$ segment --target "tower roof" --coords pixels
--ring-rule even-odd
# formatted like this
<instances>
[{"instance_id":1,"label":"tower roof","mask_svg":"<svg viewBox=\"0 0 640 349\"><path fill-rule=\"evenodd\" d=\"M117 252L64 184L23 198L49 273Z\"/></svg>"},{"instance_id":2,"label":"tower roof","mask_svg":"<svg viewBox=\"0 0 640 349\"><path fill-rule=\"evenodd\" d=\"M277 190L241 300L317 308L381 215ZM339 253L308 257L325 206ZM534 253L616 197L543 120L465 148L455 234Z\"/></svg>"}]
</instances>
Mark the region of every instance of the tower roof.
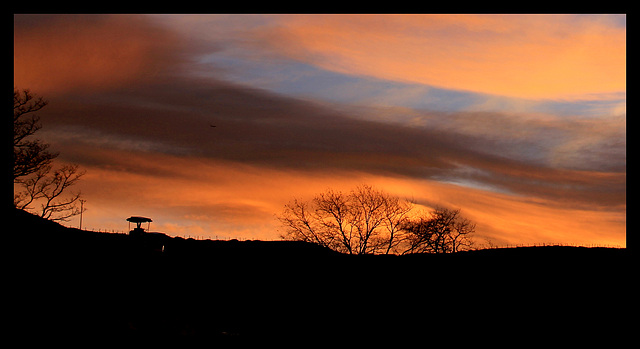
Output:
<instances>
[{"instance_id":1,"label":"tower roof","mask_svg":"<svg viewBox=\"0 0 640 349\"><path fill-rule=\"evenodd\" d=\"M136 216L133 216L126 219L127 221L135 223L151 222L153 221L149 218Z\"/></svg>"}]
</instances>

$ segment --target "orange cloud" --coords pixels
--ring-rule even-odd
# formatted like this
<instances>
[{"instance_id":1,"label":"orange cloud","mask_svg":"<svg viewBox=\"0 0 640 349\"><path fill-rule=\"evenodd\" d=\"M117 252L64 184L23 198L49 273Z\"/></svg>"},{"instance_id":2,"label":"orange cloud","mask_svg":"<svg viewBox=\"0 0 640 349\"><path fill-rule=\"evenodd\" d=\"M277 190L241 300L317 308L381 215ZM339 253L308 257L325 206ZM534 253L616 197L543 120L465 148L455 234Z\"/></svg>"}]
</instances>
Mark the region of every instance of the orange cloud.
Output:
<instances>
[{"instance_id":1,"label":"orange cloud","mask_svg":"<svg viewBox=\"0 0 640 349\"><path fill-rule=\"evenodd\" d=\"M619 208L609 211L599 211L591 209L574 209L553 201L529 197L521 197L473 189L438 184L432 186L441 187L438 192L442 193L442 200L451 201L451 205L461 207L472 220L478 223L478 233L483 234L499 244L556 243L583 245L594 244L625 246L625 237L626 221L625 208Z\"/></svg>"},{"instance_id":2,"label":"orange cloud","mask_svg":"<svg viewBox=\"0 0 640 349\"><path fill-rule=\"evenodd\" d=\"M274 51L289 57L342 73L372 76L397 81L416 82L446 88L525 98L578 98L586 94L617 92L626 90L626 29L609 26L598 17L578 17L576 21L567 16L418 15L395 16L385 15L372 15L320 16L287 16L272 30L263 31L259 36L262 42L267 42Z\"/></svg>"},{"instance_id":3,"label":"orange cloud","mask_svg":"<svg viewBox=\"0 0 640 349\"><path fill-rule=\"evenodd\" d=\"M188 235L240 237L254 239L278 239L278 225L275 217L286 203L294 197L309 199L315 194L329 187L347 191L361 182L360 177L353 173L315 173L269 169L223 161L216 161L200 158L183 158L149 153L143 154L106 151L103 155L124 158L131 167L127 169L118 166L102 167L87 166L87 173L79 185L91 209L84 217L87 226L99 226L105 229L126 230L125 218L131 215L151 216L154 220L154 229L173 235ZM131 169L144 169L144 173L135 173ZM160 175L148 175L147 170Z\"/></svg>"},{"instance_id":4,"label":"orange cloud","mask_svg":"<svg viewBox=\"0 0 640 349\"><path fill-rule=\"evenodd\" d=\"M61 153L61 159L79 163L88 172L81 185L91 211L85 216L86 225L110 229L125 229L124 218L133 215L151 216L157 229L175 235L195 234L212 236L235 236L254 239L277 239L279 227L274 217L291 198L307 199L329 188L347 191L360 184L367 183L404 197L413 197L423 206L443 204L459 208L478 224L478 233L500 243L592 243L623 245L625 236L626 182L623 146L614 144L620 133L619 122L608 126L602 124L559 122L555 119L525 119L495 114L433 114L427 123L433 128L403 126L348 118L337 111L222 83L199 85L191 81L173 78L169 81L160 78L151 92L144 86L129 86L126 91L103 93L97 100L87 96L79 106L69 99L47 106L48 127L40 135ZM546 166L537 159L529 159L524 155L546 149L535 145L556 141L547 151L564 163L576 153L590 160L586 170ZM511 159L504 156L504 148L518 148ZM592 148L581 143L586 140L603 146ZM580 142L565 142L567 133ZM601 154L592 160L590 154L595 148ZM457 125L472 125L471 129L458 130ZM451 121L438 127L437 118ZM78 109L82 111L82 118L73 117ZM590 137L595 127L601 133Z\"/></svg>"},{"instance_id":5,"label":"orange cloud","mask_svg":"<svg viewBox=\"0 0 640 349\"><path fill-rule=\"evenodd\" d=\"M15 15L14 20L14 85L20 88L28 88L41 95L51 96L78 89L102 89L109 88L133 81L164 67L161 57L166 58L167 53L164 48L169 43L175 43L175 36L157 27L150 26L142 16L32 16Z\"/></svg>"},{"instance_id":6,"label":"orange cloud","mask_svg":"<svg viewBox=\"0 0 640 349\"><path fill-rule=\"evenodd\" d=\"M162 175L155 176L110 168L90 167L80 186L84 193L89 209L84 217L85 226L124 231L127 225L123 218L137 214L154 218L153 230L181 236L217 237L272 240L279 239L281 228L276 218L285 204L294 198L309 200L316 194L330 188L346 192L358 185L368 183L394 195L415 200L420 208L428 209L440 205L461 209L464 216L477 223L478 242L483 244L488 237L495 245L556 243L569 244L626 246L626 207L594 208L573 208L552 200L499 193L429 180L384 176L352 171L301 171L272 169L223 161L200 158L185 158L156 154L130 154L126 161L134 167L149 169Z\"/></svg>"}]
</instances>

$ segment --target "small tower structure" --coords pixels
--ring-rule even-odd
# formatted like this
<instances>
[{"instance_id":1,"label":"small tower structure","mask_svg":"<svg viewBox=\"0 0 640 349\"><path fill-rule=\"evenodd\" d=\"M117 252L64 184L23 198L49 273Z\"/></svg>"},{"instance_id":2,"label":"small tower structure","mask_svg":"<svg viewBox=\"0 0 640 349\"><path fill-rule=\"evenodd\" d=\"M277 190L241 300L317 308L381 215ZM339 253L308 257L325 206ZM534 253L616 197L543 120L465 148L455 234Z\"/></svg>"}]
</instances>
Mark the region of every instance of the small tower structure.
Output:
<instances>
[{"instance_id":1,"label":"small tower structure","mask_svg":"<svg viewBox=\"0 0 640 349\"><path fill-rule=\"evenodd\" d=\"M152 222L151 218L137 216L133 216L126 219L129 223L129 235L133 237L142 237L146 231L142 228L141 227L142 223L147 223L147 230L149 230L150 222ZM136 229L135 227L132 231L131 228L131 223L135 223L136 225Z\"/></svg>"}]
</instances>

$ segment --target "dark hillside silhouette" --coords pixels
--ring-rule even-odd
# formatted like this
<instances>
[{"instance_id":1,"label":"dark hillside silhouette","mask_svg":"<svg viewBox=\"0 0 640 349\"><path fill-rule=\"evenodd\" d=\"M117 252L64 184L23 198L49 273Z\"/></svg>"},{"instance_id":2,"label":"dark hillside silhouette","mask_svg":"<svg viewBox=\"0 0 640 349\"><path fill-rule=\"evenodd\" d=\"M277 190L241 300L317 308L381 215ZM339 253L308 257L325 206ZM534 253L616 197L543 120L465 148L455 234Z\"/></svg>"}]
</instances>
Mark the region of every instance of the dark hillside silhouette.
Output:
<instances>
[{"instance_id":1,"label":"dark hillside silhouette","mask_svg":"<svg viewBox=\"0 0 640 349\"><path fill-rule=\"evenodd\" d=\"M321 343L390 344L401 347L430 336L443 340L455 338L455 343L501 342L524 337L528 343L550 339L563 342L567 326L600 335L612 327L623 326L629 314L620 303L631 290L629 259L625 250L560 247L519 248L473 251L436 255L344 255L310 243L282 241L202 241L170 237L160 233L146 234L142 241L123 234L97 233L68 228L17 209L13 214L12 234L19 238L13 259L19 267L19 308L31 318L22 329L50 342L119 343L131 341L148 345L174 342L181 347L191 344L290 343L304 347Z\"/></svg>"}]
</instances>

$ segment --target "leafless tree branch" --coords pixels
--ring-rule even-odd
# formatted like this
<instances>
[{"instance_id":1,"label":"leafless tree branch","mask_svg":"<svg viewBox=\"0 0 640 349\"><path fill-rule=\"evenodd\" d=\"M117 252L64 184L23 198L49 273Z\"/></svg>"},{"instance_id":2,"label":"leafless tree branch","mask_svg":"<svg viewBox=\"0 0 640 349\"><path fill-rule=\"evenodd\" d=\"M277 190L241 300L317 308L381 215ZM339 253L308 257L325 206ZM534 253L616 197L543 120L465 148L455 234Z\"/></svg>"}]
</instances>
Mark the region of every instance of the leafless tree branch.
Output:
<instances>
[{"instance_id":1,"label":"leafless tree branch","mask_svg":"<svg viewBox=\"0 0 640 349\"><path fill-rule=\"evenodd\" d=\"M364 185L356 188L347 194L330 190L317 195L308 203L302 203L296 200L286 205L284 210L279 219L287 231L283 238L317 243L343 253L352 254L365 254L396 253L402 241L403 227L409 212L413 206L411 202L391 196L370 186Z\"/></svg>"},{"instance_id":2,"label":"leafless tree branch","mask_svg":"<svg viewBox=\"0 0 640 349\"><path fill-rule=\"evenodd\" d=\"M13 141L14 147L13 162L14 160L13 172L14 182L19 178L36 172L50 164L57 154L47 151L49 145L44 143L37 139L27 139L31 136L43 126L39 123L40 119L37 115L27 115L42 109L48 103L40 97L36 98L27 90L20 91L14 88L14 106Z\"/></svg>"},{"instance_id":3,"label":"leafless tree branch","mask_svg":"<svg viewBox=\"0 0 640 349\"><path fill-rule=\"evenodd\" d=\"M471 236L475 231L475 224L465 218L461 217L459 209L454 210L440 207L436 207L429 217L421 217L416 220L408 222L404 228L409 234L408 238L410 247L406 252L413 253L451 253L471 249L473 246L474 242Z\"/></svg>"},{"instance_id":4,"label":"leafless tree branch","mask_svg":"<svg viewBox=\"0 0 640 349\"><path fill-rule=\"evenodd\" d=\"M81 213L78 205L81 194L80 192L63 195L67 193L67 189L76 184L86 172L78 170L78 165L66 165L51 173L52 167L47 165L31 176L18 179L17 183L23 190L14 195L14 205L18 208L28 210L36 210L29 205L36 202L40 203L40 207L37 211L38 215L44 218L54 220L65 221L72 217Z\"/></svg>"}]
</instances>

